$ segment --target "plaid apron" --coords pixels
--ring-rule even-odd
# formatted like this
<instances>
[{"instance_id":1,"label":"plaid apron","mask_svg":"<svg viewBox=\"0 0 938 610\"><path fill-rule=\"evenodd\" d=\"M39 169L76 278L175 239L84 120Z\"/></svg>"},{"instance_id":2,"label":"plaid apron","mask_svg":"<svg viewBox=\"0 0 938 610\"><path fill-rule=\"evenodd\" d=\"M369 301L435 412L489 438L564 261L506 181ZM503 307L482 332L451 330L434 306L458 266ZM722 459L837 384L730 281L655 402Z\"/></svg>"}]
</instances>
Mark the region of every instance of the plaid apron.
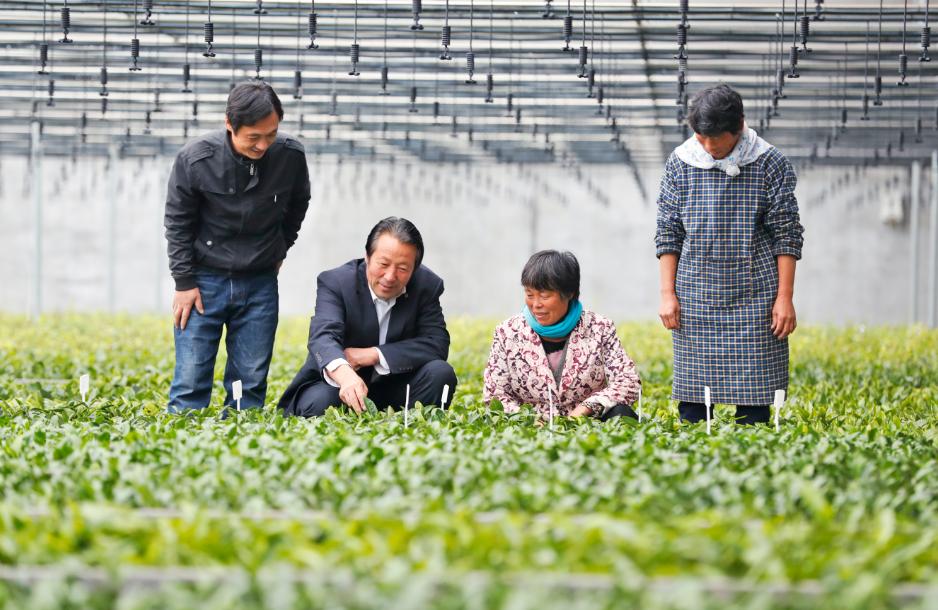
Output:
<instances>
[{"instance_id":1,"label":"plaid apron","mask_svg":"<svg viewBox=\"0 0 938 610\"><path fill-rule=\"evenodd\" d=\"M753 162L740 168L740 175L733 177L718 169L701 169L688 165L672 154L667 161L659 195L656 239L657 255L676 252L680 255L675 288L681 308L681 329L673 331L674 371L672 399L703 403L705 385L711 387L712 402L739 405L770 405L777 389L788 389L789 342L777 339L771 332L771 312L778 290L777 256L785 254L801 259L802 232L795 195L796 176L788 160L773 147Z\"/></svg>"}]
</instances>

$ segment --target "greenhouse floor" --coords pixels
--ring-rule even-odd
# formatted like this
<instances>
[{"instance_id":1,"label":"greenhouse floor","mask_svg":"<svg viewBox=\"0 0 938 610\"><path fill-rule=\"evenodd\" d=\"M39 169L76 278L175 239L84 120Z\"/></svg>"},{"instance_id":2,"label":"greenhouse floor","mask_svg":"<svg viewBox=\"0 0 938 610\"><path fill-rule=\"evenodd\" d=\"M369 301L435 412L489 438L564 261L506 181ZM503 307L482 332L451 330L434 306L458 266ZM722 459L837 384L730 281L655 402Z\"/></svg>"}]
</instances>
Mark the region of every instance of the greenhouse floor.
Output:
<instances>
[{"instance_id":1,"label":"greenhouse floor","mask_svg":"<svg viewBox=\"0 0 938 610\"><path fill-rule=\"evenodd\" d=\"M619 334L644 379L643 422L554 419L553 425L538 425L530 410L508 416L481 403L481 377L495 321L451 319L451 360L461 381L451 411L418 407L404 413L329 413L319 420L283 419L273 406L221 418L223 352L219 357L212 408L188 418L163 413L173 362L171 321L157 317L86 315L52 316L36 321L0 315L0 608L158 609L273 608L527 609L678 608L936 608L938 597L938 331L919 328L801 327L791 338L791 387L778 426L735 426L731 407L717 406L711 435L704 424L682 424L670 399L671 355L669 333L654 324L623 324ZM271 369L268 403L274 403L306 356L307 318L282 319ZM84 402L79 395L79 375L90 375L90 392Z\"/></svg>"}]
</instances>

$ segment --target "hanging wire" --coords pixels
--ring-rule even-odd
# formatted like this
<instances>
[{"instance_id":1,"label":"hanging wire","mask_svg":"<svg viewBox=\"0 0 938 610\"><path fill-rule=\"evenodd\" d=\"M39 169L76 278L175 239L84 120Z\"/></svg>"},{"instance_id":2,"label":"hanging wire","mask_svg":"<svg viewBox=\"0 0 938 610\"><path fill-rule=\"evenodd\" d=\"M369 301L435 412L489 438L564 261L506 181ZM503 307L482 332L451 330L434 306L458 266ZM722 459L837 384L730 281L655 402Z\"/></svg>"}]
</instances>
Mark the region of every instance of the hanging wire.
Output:
<instances>
[{"instance_id":1,"label":"hanging wire","mask_svg":"<svg viewBox=\"0 0 938 610\"><path fill-rule=\"evenodd\" d=\"M441 33L441 53L438 59L445 60L451 60L452 57L449 51L451 40L452 30L449 24L449 0L445 0L444 21Z\"/></svg>"},{"instance_id":2,"label":"hanging wire","mask_svg":"<svg viewBox=\"0 0 938 610\"><path fill-rule=\"evenodd\" d=\"M381 90L380 95L388 95L387 87L389 80L389 68L387 59L388 41L388 31L389 9L388 0L384 0L384 18L383 27L384 31L383 42L383 61L381 69Z\"/></svg>"},{"instance_id":3,"label":"hanging wire","mask_svg":"<svg viewBox=\"0 0 938 610\"><path fill-rule=\"evenodd\" d=\"M137 0L134 0L134 16L133 37L131 41L131 65L129 69L131 71L139 71L142 69L138 66L140 51L140 43L137 32Z\"/></svg>"},{"instance_id":4,"label":"hanging wire","mask_svg":"<svg viewBox=\"0 0 938 610\"><path fill-rule=\"evenodd\" d=\"M357 34L358 28L358 0L354 0L354 7L353 32L353 43L351 44L349 53L351 66L348 75L355 76L361 75L357 68L360 58L360 47Z\"/></svg>"},{"instance_id":5,"label":"hanging wire","mask_svg":"<svg viewBox=\"0 0 938 610\"><path fill-rule=\"evenodd\" d=\"M862 98L862 109L863 113L861 117L861 121L867 121L870 119L869 114L869 107L870 97L868 92L869 88L869 65L870 43L870 23L868 19L866 22L865 49L864 60L864 92Z\"/></svg>"},{"instance_id":6,"label":"hanging wire","mask_svg":"<svg viewBox=\"0 0 938 610\"><path fill-rule=\"evenodd\" d=\"M211 14L212 6L211 0L208 0L207 5L207 20L203 25L204 40L206 44L206 47L202 54L205 58L212 58L216 56L213 48L214 34L214 25Z\"/></svg>"},{"instance_id":7,"label":"hanging wire","mask_svg":"<svg viewBox=\"0 0 938 610\"><path fill-rule=\"evenodd\" d=\"M42 7L42 38L39 47L39 59L40 67L36 74L44 75L49 73L45 69L48 63L49 57L49 46L47 38L47 23L46 19L47 15L47 2L44 0Z\"/></svg>"},{"instance_id":8,"label":"hanging wire","mask_svg":"<svg viewBox=\"0 0 938 610\"><path fill-rule=\"evenodd\" d=\"M917 105L917 113L915 127L915 142L920 143L923 141L922 136L922 128L923 124L922 113L922 91L923 87L922 72L922 65L921 61L918 65Z\"/></svg>"},{"instance_id":9,"label":"hanging wire","mask_svg":"<svg viewBox=\"0 0 938 610\"><path fill-rule=\"evenodd\" d=\"M470 0L469 15L469 49L466 54L466 62L467 78L465 82L467 84L477 84L474 79L475 67L475 54L473 49L474 27L474 0Z\"/></svg>"},{"instance_id":10,"label":"hanging wire","mask_svg":"<svg viewBox=\"0 0 938 610\"><path fill-rule=\"evenodd\" d=\"M777 65L775 75L775 87L773 91L773 98L772 103L774 109L777 109L779 99L784 99L788 96L784 95L785 71L782 64L783 48L783 19L780 14L776 14L776 37L774 42L777 47L775 55L777 59Z\"/></svg>"},{"instance_id":11,"label":"hanging wire","mask_svg":"<svg viewBox=\"0 0 938 610\"><path fill-rule=\"evenodd\" d=\"M102 98L109 96L107 87L108 81L107 54L108 42L108 1L104 0L103 5L103 33L102 56L102 64L99 75L99 80L101 87L99 94Z\"/></svg>"},{"instance_id":12,"label":"hanging wire","mask_svg":"<svg viewBox=\"0 0 938 610\"><path fill-rule=\"evenodd\" d=\"M187 93L191 93L192 91L189 86L191 77L191 68L189 60L189 43L190 21L190 0L186 0L185 11L184 48L183 81L183 87L180 92Z\"/></svg>"},{"instance_id":13,"label":"hanging wire","mask_svg":"<svg viewBox=\"0 0 938 610\"><path fill-rule=\"evenodd\" d=\"M294 77L293 86L294 84L293 98L296 100L302 100L302 73L300 49L300 40L302 29L302 15L300 11L297 11L297 23L296 54Z\"/></svg>"},{"instance_id":14,"label":"hanging wire","mask_svg":"<svg viewBox=\"0 0 938 610\"><path fill-rule=\"evenodd\" d=\"M924 24L921 30L921 34L920 45L922 49L921 54L919 58L919 62L929 62L931 59L928 53L928 49L930 45L930 40L931 30L929 26L929 0L925 0L925 9Z\"/></svg>"},{"instance_id":15,"label":"hanging wire","mask_svg":"<svg viewBox=\"0 0 938 610\"><path fill-rule=\"evenodd\" d=\"M595 40L596 12L595 14L595 0L592 0L591 5L591 22L590 47L590 66L587 75L587 82L588 88L587 97L592 98L594 97L594 89L596 73L595 64L596 45Z\"/></svg>"},{"instance_id":16,"label":"hanging wire","mask_svg":"<svg viewBox=\"0 0 938 610\"><path fill-rule=\"evenodd\" d=\"M263 51L260 44L261 32L261 15L266 14L266 10L262 7L262 0L258 0L257 7L254 11L257 17L256 36L256 46L254 52L255 80L261 80L260 73L263 64Z\"/></svg>"},{"instance_id":17,"label":"hanging wire","mask_svg":"<svg viewBox=\"0 0 938 610\"><path fill-rule=\"evenodd\" d=\"M908 0L904 0L903 13L902 42L902 50L898 59L899 60L898 71L900 79L897 83L897 86L904 87L908 87L907 77L908 57L906 53L907 16L907 10Z\"/></svg>"},{"instance_id":18,"label":"hanging wire","mask_svg":"<svg viewBox=\"0 0 938 610\"><path fill-rule=\"evenodd\" d=\"M416 56L417 52L416 37L416 31L418 30L412 28L412 82L410 94L410 104L409 113L418 113L416 105L418 89L416 83Z\"/></svg>"},{"instance_id":19,"label":"hanging wire","mask_svg":"<svg viewBox=\"0 0 938 610\"><path fill-rule=\"evenodd\" d=\"M796 37L798 21L798 1L794 0L794 14L792 34L792 43L789 52L789 72L787 76L789 78L800 78L797 68L798 60L798 50L796 42ZM783 15L784 13L784 3L783 5Z\"/></svg>"},{"instance_id":20,"label":"hanging wire","mask_svg":"<svg viewBox=\"0 0 938 610\"><path fill-rule=\"evenodd\" d=\"M494 0L490 0L489 40L488 59L488 72L486 78L486 94L485 103L494 103L493 92L494 88L493 65L493 48L494 26Z\"/></svg>"},{"instance_id":21,"label":"hanging wire","mask_svg":"<svg viewBox=\"0 0 938 610\"><path fill-rule=\"evenodd\" d=\"M579 73L577 74L578 78L587 78L586 68L588 60L588 56L589 50L586 44L587 29L586 25L587 5L587 0L583 0L582 21L582 40L578 55Z\"/></svg>"},{"instance_id":22,"label":"hanging wire","mask_svg":"<svg viewBox=\"0 0 938 610\"><path fill-rule=\"evenodd\" d=\"M318 28L318 16L315 10L315 0L311 0L310 10L308 14L308 27L309 43L306 49L316 49L319 47L315 42L315 38Z\"/></svg>"},{"instance_id":23,"label":"hanging wire","mask_svg":"<svg viewBox=\"0 0 938 610\"><path fill-rule=\"evenodd\" d=\"M883 102L881 98L882 86L881 66L882 52L882 36L883 14L883 0L880 0L879 5L878 33L877 50L877 61L876 74L874 78L874 106L882 106Z\"/></svg>"},{"instance_id":24,"label":"hanging wire","mask_svg":"<svg viewBox=\"0 0 938 610\"><path fill-rule=\"evenodd\" d=\"M237 40L238 32L236 14L236 8L231 8L232 24L232 29L231 70L231 76L229 86L229 90L233 89L235 85L236 75L236 63L235 59L237 55Z\"/></svg>"}]
</instances>

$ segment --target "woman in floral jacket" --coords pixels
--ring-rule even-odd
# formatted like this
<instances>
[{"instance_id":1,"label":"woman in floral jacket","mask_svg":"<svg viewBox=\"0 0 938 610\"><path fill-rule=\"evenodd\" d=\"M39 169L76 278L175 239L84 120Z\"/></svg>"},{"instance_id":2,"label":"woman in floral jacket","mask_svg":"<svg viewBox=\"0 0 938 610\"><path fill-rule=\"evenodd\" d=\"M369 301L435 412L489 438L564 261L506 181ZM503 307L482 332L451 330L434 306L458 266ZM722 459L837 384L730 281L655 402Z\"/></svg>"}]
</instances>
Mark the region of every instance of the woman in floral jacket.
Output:
<instances>
[{"instance_id":1,"label":"woman in floral jacket","mask_svg":"<svg viewBox=\"0 0 938 610\"><path fill-rule=\"evenodd\" d=\"M631 407L640 394L641 383L633 361L625 353L611 321L583 308L579 301L580 268L572 253L546 250L533 255L523 269L521 280L525 295L525 306L521 314L511 317L496 328L489 359L484 374L484 400L488 402L497 399L508 413L517 411L521 404L532 404L542 416L548 417L553 408L553 415L572 416L589 415L604 420L614 416L636 416Z\"/></svg>"}]
</instances>

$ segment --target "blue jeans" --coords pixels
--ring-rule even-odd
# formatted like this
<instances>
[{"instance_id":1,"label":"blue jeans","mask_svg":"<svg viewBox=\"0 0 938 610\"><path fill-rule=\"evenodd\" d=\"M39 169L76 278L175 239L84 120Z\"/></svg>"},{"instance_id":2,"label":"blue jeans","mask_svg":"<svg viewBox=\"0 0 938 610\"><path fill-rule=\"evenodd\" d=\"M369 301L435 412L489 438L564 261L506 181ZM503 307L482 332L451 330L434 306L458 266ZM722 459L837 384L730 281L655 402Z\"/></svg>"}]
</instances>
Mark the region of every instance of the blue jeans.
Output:
<instances>
[{"instance_id":1,"label":"blue jeans","mask_svg":"<svg viewBox=\"0 0 938 610\"><path fill-rule=\"evenodd\" d=\"M279 306L278 280L275 273L233 278L210 273L199 272L196 279L205 313L200 315L194 308L184 330L174 329L176 362L174 376L169 395L168 412L178 413L207 407L211 397L215 361L223 328L227 328L225 339L228 357L224 378L226 394L225 406L235 406L232 396L232 381L241 380L243 391L240 408L256 408L265 405L268 372L278 320Z\"/></svg>"}]
</instances>

